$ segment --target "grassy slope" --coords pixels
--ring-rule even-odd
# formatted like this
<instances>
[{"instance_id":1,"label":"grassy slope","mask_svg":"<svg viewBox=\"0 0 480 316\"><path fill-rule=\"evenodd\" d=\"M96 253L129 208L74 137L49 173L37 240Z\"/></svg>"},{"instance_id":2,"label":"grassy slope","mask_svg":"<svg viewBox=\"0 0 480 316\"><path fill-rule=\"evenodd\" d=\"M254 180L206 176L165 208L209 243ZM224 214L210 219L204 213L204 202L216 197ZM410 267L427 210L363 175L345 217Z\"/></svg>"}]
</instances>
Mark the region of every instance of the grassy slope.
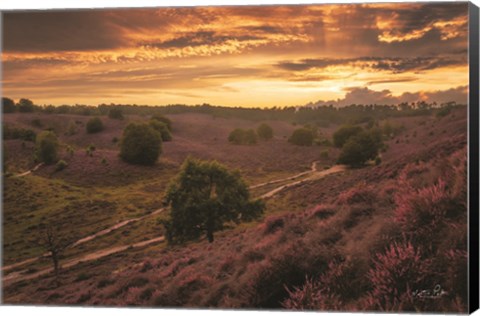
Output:
<instances>
[{"instance_id":1,"label":"grassy slope","mask_svg":"<svg viewBox=\"0 0 480 316\"><path fill-rule=\"evenodd\" d=\"M413 179L422 186L431 185L442 170L442 164L452 155L466 146L466 113L461 109L446 117L439 119L433 117L423 118L398 119L396 123L404 123L406 130L388 143L390 149L383 154L383 163L379 166L373 166L358 170L351 170L342 175L333 175L317 181L286 190L267 202L268 214L283 214L268 216L260 225L243 225L233 230L219 233L214 244L210 245L204 241L177 248L164 248L160 245L115 255L92 263L85 263L64 273L61 287L56 289L48 277L26 283L21 283L5 289L5 302L20 302L68 304L195 306L252 307L280 307L280 303L288 296L282 285L301 286L305 280L305 275L315 276L328 269L327 264L335 258L355 262L354 276L365 275L371 264L371 255L385 246L385 236L398 235L398 227L392 221L392 213L395 208L394 195L398 188L398 176L408 164L423 161L431 167ZM359 292L349 295L343 307L358 308L361 301L361 293L369 291L369 286L359 278L354 277L359 283L354 286ZM351 197L354 192L361 192L359 201Z\"/></svg>"}]
</instances>

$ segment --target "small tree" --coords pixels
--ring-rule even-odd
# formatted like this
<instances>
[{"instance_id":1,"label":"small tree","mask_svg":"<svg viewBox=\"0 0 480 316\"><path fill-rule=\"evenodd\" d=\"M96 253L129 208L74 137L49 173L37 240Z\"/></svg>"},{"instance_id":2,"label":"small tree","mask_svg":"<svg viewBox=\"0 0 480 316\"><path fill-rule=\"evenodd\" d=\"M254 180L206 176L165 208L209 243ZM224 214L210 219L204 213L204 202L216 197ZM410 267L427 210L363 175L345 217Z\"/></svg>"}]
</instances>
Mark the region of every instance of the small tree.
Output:
<instances>
[{"instance_id":1,"label":"small tree","mask_svg":"<svg viewBox=\"0 0 480 316\"><path fill-rule=\"evenodd\" d=\"M253 145L257 143L257 136L254 130L252 129L244 130L239 128L235 128L229 135L228 138L229 142L230 142L237 145Z\"/></svg>"},{"instance_id":2,"label":"small tree","mask_svg":"<svg viewBox=\"0 0 480 316\"><path fill-rule=\"evenodd\" d=\"M165 124L170 132L171 130L172 132L172 121L168 118L162 115L156 114L158 115L153 115L151 119L154 120L156 120Z\"/></svg>"},{"instance_id":3,"label":"small tree","mask_svg":"<svg viewBox=\"0 0 480 316\"><path fill-rule=\"evenodd\" d=\"M45 162L43 163L50 164L55 163L58 159L58 149L59 145L57 137L54 132L50 131L43 131L36 136L36 150L35 154L38 161Z\"/></svg>"},{"instance_id":4,"label":"small tree","mask_svg":"<svg viewBox=\"0 0 480 316\"><path fill-rule=\"evenodd\" d=\"M205 234L210 243L214 241L214 232L221 230L226 222L250 221L261 216L264 210L264 203L260 200L251 201L248 188L237 171L231 172L224 166L214 161L203 161L187 158L183 165L179 174L169 187L166 193L166 202L171 206L170 219L163 222L167 231L167 238L170 243L177 243L195 239Z\"/></svg>"},{"instance_id":5,"label":"small tree","mask_svg":"<svg viewBox=\"0 0 480 316\"><path fill-rule=\"evenodd\" d=\"M124 118L123 115L123 111L119 108L113 108L111 109L110 109L108 114L109 118L114 119L118 119L120 120Z\"/></svg>"},{"instance_id":6,"label":"small tree","mask_svg":"<svg viewBox=\"0 0 480 316\"><path fill-rule=\"evenodd\" d=\"M359 134L363 129L359 126L346 125L341 127L333 134L333 140L334 146L340 148L352 137Z\"/></svg>"},{"instance_id":7,"label":"small tree","mask_svg":"<svg viewBox=\"0 0 480 316\"><path fill-rule=\"evenodd\" d=\"M312 130L308 128L300 128L295 130L294 131L288 141L293 144L301 146L311 146L313 143L314 138L314 134Z\"/></svg>"},{"instance_id":8,"label":"small tree","mask_svg":"<svg viewBox=\"0 0 480 316\"><path fill-rule=\"evenodd\" d=\"M257 128L257 133L260 139L267 140L272 139L273 137L273 131L272 127L267 124L263 123Z\"/></svg>"},{"instance_id":9,"label":"small tree","mask_svg":"<svg viewBox=\"0 0 480 316\"><path fill-rule=\"evenodd\" d=\"M36 244L49 253L50 258L52 259L53 267L56 279L58 286L58 278L60 270L60 261L66 248L72 244L73 240L72 236L60 233L57 225L51 223L47 224L39 224L40 232L32 242Z\"/></svg>"},{"instance_id":10,"label":"small tree","mask_svg":"<svg viewBox=\"0 0 480 316\"><path fill-rule=\"evenodd\" d=\"M120 157L126 162L134 164L147 165L154 165L161 153L161 135L148 124L144 124L130 123L124 130L121 144Z\"/></svg>"},{"instance_id":11,"label":"small tree","mask_svg":"<svg viewBox=\"0 0 480 316\"><path fill-rule=\"evenodd\" d=\"M104 126L102 120L98 117L94 117L89 120L86 125L86 129L87 133L97 133L103 130L104 128Z\"/></svg>"},{"instance_id":12,"label":"small tree","mask_svg":"<svg viewBox=\"0 0 480 316\"><path fill-rule=\"evenodd\" d=\"M23 98L19 100L18 106L19 112L25 113L29 112L33 112L35 107L32 101L28 99L23 99Z\"/></svg>"},{"instance_id":13,"label":"small tree","mask_svg":"<svg viewBox=\"0 0 480 316\"><path fill-rule=\"evenodd\" d=\"M2 97L2 103L3 113L12 113L16 111L16 107L14 101L11 99L4 97Z\"/></svg>"},{"instance_id":14,"label":"small tree","mask_svg":"<svg viewBox=\"0 0 480 316\"><path fill-rule=\"evenodd\" d=\"M364 131L359 134L353 137L351 137L343 147L338 160L339 163L345 164L349 165L353 167L360 167L364 165L368 160L374 159L378 154L379 150L383 144L378 138L377 134L374 130L370 132Z\"/></svg>"},{"instance_id":15,"label":"small tree","mask_svg":"<svg viewBox=\"0 0 480 316\"><path fill-rule=\"evenodd\" d=\"M166 124L160 121L152 119L149 123L151 127L161 134L162 141L170 141L172 140L172 136Z\"/></svg>"}]
</instances>

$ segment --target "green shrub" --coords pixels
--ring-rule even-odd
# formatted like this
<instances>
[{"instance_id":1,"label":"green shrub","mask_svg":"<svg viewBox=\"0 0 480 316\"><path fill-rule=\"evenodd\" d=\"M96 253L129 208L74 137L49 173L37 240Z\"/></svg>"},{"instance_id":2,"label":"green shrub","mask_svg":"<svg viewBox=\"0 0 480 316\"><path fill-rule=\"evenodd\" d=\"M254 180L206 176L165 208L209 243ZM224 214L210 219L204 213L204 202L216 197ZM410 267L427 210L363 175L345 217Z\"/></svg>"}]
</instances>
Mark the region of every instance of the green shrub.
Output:
<instances>
[{"instance_id":1,"label":"green shrub","mask_svg":"<svg viewBox=\"0 0 480 316\"><path fill-rule=\"evenodd\" d=\"M68 166L68 163L67 162L63 160L59 160L56 164L55 169L56 171L60 171L64 169Z\"/></svg>"},{"instance_id":2,"label":"green shrub","mask_svg":"<svg viewBox=\"0 0 480 316\"><path fill-rule=\"evenodd\" d=\"M379 156L378 155L375 159L375 165L380 165L382 161L381 157Z\"/></svg>"},{"instance_id":3,"label":"green shrub","mask_svg":"<svg viewBox=\"0 0 480 316\"><path fill-rule=\"evenodd\" d=\"M445 106L441 108L440 108L436 114L436 116L440 118L443 117L447 116L451 111L451 107L449 106Z\"/></svg>"},{"instance_id":4,"label":"green shrub","mask_svg":"<svg viewBox=\"0 0 480 316\"><path fill-rule=\"evenodd\" d=\"M341 127L333 134L333 142L335 146L336 147L340 148L344 146L349 139L350 138L354 136L359 134L363 129L359 126L346 125Z\"/></svg>"},{"instance_id":5,"label":"green shrub","mask_svg":"<svg viewBox=\"0 0 480 316\"><path fill-rule=\"evenodd\" d=\"M165 123L158 120L156 120L152 119L149 123L151 127L161 134L162 141L170 141L172 140L172 136L170 131L168 127Z\"/></svg>"},{"instance_id":6,"label":"green shrub","mask_svg":"<svg viewBox=\"0 0 480 316\"><path fill-rule=\"evenodd\" d=\"M257 143L257 136L254 130L253 129L243 130L245 129L236 128L230 133L228 137L228 141L234 144L239 145L253 145Z\"/></svg>"},{"instance_id":7,"label":"green shrub","mask_svg":"<svg viewBox=\"0 0 480 316\"><path fill-rule=\"evenodd\" d=\"M114 119L118 119L120 120L124 118L122 110L119 108L114 108L110 109L108 114L109 118Z\"/></svg>"},{"instance_id":8,"label":"green shrub","mask_svg":"<svg viewBox=\"0 0 480 316\"><path fill-rule=\"evenodd\" d=\"M257 128L257 133L259 138L264 140L268 140L273 138L273 131L272 127L267 124L263 123Z\"/></svg>"},{"instance_id":9,"label":"green shrub","mask_svg":"<svg viewBox=\"0 0 480 316\"><path fill-rule=\"evenodd\" d=\"M33 112L35 107L32 101L28 99L20 99L18 105L18 111L24 113Z\"/></svg>"},{"instance_id":10,"label":"green shrub","mask_svg":"<svg viewBox=\"0 0 480 316\"><path fill-rule=\"evenodd\" d=\"M314 134L312 130L307 128L301 128L294 130L294 131L288 140L290 143L301 146L311 146L313 143L314 138Z\"/></svg>"},{"instance_id":11,"label":"green shrub","mask_svg":"<svg viewBox=\"0 0 480 316\"><path fill-rule=\"evenodd\" d=\"M16 112L17 109L13 100L8 98L2 97L2 105L3 113L11 113Z\"/></svg>"},{"instance_id":12,"label":"green shrub","mask_svg":"<svg viewBox=\"0 0 480 316\"><path fill-rule=\"evenodd\" d=\"M151 119L154 120L156 120L165 124L170 132L171 130L172 132L172 121L168 118L162 115L160 115L156 114L158 115L153 115Z\"/></svg>"},{"instance_id":13,"label":"green shrub","mask_svg":"<svg viewBox=\"0 0 480 316\"><path fill-rule=\"evenodd\" d=\"M147 165L154 165L161 153L161 146L162 140L160 134L148 124L144 124L130 123L124 130L121 144L120 157L126 162L134 164Z\"/></svg>"},{"instance_id":14,"label":"green shrub","mask_svg":"<svg viewBox=\"0 0 480 316\"><path fill-rule=\"evenodd\" d=\"M36 133L32 130L28 129L11 127L7 125L4 125L3 132L3 138L6 139L20 139L26 141L35 141L36 137Z\"/></svg>"},{"instance_id":15,"label":"green shrub","mask_svg":"<svg viewBox=\"0 0 480 316\"><path fill-rule=\"evenodd\" d=\"M104 128L104 126L102 120L98 117L94 117L89 120L86 125L86 129L87 133L97 133L103 130Z\"/></svg>"},{"instance_id":16,"label":"green shrub","mask_svg":"<svg viewBox=\"0 0 480 316\"><path fill-rule=\"evenodd\" d=\"M35 151L36 159L47 164L52 164L58 160L57 154L59 145L57 137L54 132L48 131L43 131L37 135L36 140L36 149Z\"/></svg>"},{"instance_id":17,"label":"green shrub","mask_svg":"<svg viewBox=\"0 0 480 316\"><path fill-rule=\"evenodd\" d=\"M359 134L353 137L351 137L343 147L338 160L339 163L345 164L349 165L353 167L358 167L362 166L369 160L374 159L377 155L379 150L383 144L378 141L376 133L371 131L364 131Z\"/></svg>"}]
</instances>

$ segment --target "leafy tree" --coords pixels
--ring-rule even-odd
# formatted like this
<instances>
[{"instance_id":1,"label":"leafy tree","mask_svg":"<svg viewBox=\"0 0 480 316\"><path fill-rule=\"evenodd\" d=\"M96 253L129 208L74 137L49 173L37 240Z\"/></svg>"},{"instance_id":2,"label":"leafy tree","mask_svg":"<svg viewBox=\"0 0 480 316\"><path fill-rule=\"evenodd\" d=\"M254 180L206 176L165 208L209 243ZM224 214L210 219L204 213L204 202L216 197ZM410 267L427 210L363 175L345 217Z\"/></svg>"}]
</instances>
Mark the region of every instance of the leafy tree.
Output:
<instances>
[{"instance_id":1,"label":"leafy tree","mask_svg":"<svg viewBox=\"0 0 480 316\"><path fill-rule=\"evenodd\" d=\"M267 124L263 123L257 127L257 133L259 138L264 140L268 140L273 138L273 131L272 127Z\"/></svg>"},{"instance_id":2,"label":"leafy tree","mask_svg":"<svg viewBox=\"0 0 480 316\"><path fill-rule=\"evenodd\" d=\"M148 124L136 123L130 123L124 130L121 142L120 157L126 162L134 164L147 165L154 165L161 153L161 146L162 140L160 134Z\"/></svg>"},{"instance_id":3,"label":"leafy tree","mask_svg":"<svg viewBox=\"0 0 480 316\"><path fill-rule=\"evenodd\" d=\"M29 112L33 112L35 107L32 101L28 99L23 99L23 98L19 100L18 105L19 112L25 113Z\"/></svg>"},{"instance_id":4,"label":"leafy tree","mask_svg":"<svg viewBox=\"0 0 480 316\"><path fill-rule=\"evenodd\" d=\"M151 127L161 134L162 141L170 141L172 140L172 136L166 124L160 121L152 119L149 123Z\"/></svg>"},{"instance_id":5,"label":"leafy tree","mask_svg":"<svg viewBox=\"0 0 480 316\"><path fill-rule=\"evenodd\" d=\"M16 107L14 101L11 99L4 97L2 97L2 103L3 113L12 113L16 111Z\"/></svg>"},{"instance_id":6,"label":"leafy tree","mask_svg":"<svg viewBox=\"0 0 480 316\"><path fill-rule=\"evenodd\" d=\"M35 152L37 160L49 164L55 163L58 159L58 149L59 145L57 137L54 132L50 131L43 131L37 135L36 140L36 152Z\"/></svg>"},{"instance_id":7,"label":"leafy tree","mask_svg":"<svg viewBox=\"0 0 480 316\"><path fill-rule=\"evenodd\" d=\"M98 117L94 117L89 120L86 125L86 129L87 133L97 133L103 130L104 128L104 126L102 120Z\"/></svg>"},{"instance_id":8,"label":"leafy tree","mask_svg":"<svg viewBox=\"0 0 480 316\"><path fill-rule=\"evenodd\" d=\"M349 165L353 167L360 167L364 165L368 160L374 159L378 154L379 150L383 144L382 142L378 140L377 132L367 131L363 131L357 135L352 137L347 141L343 147L338 160L339 163L345 164Z\"/></svg>"},{"instance_id":9,"label":"leafy tree","mask_svg":"<svg viewBox=\"0 0 480 316\"><path fill-rule=\"evenodd\" d=\"M172 132L172 121L168 118L162 115L160 115L156 114L158 115L153 115L151 119L154 120L156 120L165 124L170 132L171 130Z\"/></svg>"},{"instance_id":10,"label":"leafy tree","mask_svg":"<svg viewBox=\"0 0 480 316\"><path fill-rule=\"evenodd\" d=\"M333 134L333 142L335 146L336 147L341 148L347 142L349 138L354 136L360 133L363 129L359 126L346 125L341 127Z\"/></svg>"},{"instance_id":11,"label":"leafy tree","mask_svg":"<svg viewBox=\"0 0 480 316\"><path fill-rule=\"evenodd\" d=\"M295 130L294 131L288 140L290 143L301 146L311 146L313 143L314 137L314 133L311 129L307 128L299 128Z\"/></svg>"},{"instance_id":12,"label":"leafy tree","mask_svg":"<svg viewBox=\"0 0 480 316\"><path fill-rule=\"evenodd\" d=\"M237 145L252 145L257 143L257 136L254 130L253 129L243 130L245 129L236 128L229 134L228 138L229 142L230 142Z\"/></svg>"},{"instance_id":13,"label":"leafy tree","mask_svg":"<svg viewBox=\"0 0 480 316\"><path fill-rule=\"evenodd\" d=\"M120 120L124 118L123 115L123 111L119 108L113 108L109 110L108 114L109 118L114 119L118 119Z\"/></svg>"},{"instance_id":14,"label":"leafy tree","mask_svg":"<svg viewBox=\"0 0 480 316\"><path fill-rule=\"evenodd\" d=\"M171 207L170 218L163 222L167 231L167 238L170 243L179 243L198 238L204 233L210 242L214 241L214 232L222 229L227 222L238 223L242 221L250 221L262 216L265 206L261 200L251 200L247 186L240 176L238 171L230 171L224 166L215 161L204 161L188 158L183 165L179 174L169 187L166 193L166 201Z\"/></svg>"}]
</instances>

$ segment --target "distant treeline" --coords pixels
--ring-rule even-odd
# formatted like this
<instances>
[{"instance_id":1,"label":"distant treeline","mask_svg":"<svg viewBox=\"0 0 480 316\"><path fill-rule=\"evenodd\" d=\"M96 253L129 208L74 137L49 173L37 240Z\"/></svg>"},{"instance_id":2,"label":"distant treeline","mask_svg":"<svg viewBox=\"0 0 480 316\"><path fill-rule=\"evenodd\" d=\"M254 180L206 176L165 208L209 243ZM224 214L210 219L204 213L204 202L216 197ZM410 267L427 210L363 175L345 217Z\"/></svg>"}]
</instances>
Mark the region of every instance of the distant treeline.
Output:
<instances>
[{"instance_id":1,"label":"distant treeline","mask_svg":"<svg viewBox=\"0 0 480 316\"><path fill-rule=\"evenodd\" d=\"M112 109L119 110L125 115L139 115L143 116L191 113L207 114L216 117L245 119L255 121L278 120L301 124L314 123L320 126L325 126L331 123L363 123L393 117L415 116L430 115L444 109L449 109L462 106L452 102L439 105L435 103L430 104L425 102L409 103L404 103L397 105L352 105L344 107L334 107L333 105L313 107L292 107L252 108L217 106L206 104L192 106L180 104L159 106L112 104L101 104L97 106L83 105L62 105L58 106L48 105L39 106L27 99L22 99L13 106L6 107L5 104L10 104L11 99L3 98L2 100L4 113L11 112L40 112L51 114L102 115L108 115Z\"/></svg>"}]
</instances>

